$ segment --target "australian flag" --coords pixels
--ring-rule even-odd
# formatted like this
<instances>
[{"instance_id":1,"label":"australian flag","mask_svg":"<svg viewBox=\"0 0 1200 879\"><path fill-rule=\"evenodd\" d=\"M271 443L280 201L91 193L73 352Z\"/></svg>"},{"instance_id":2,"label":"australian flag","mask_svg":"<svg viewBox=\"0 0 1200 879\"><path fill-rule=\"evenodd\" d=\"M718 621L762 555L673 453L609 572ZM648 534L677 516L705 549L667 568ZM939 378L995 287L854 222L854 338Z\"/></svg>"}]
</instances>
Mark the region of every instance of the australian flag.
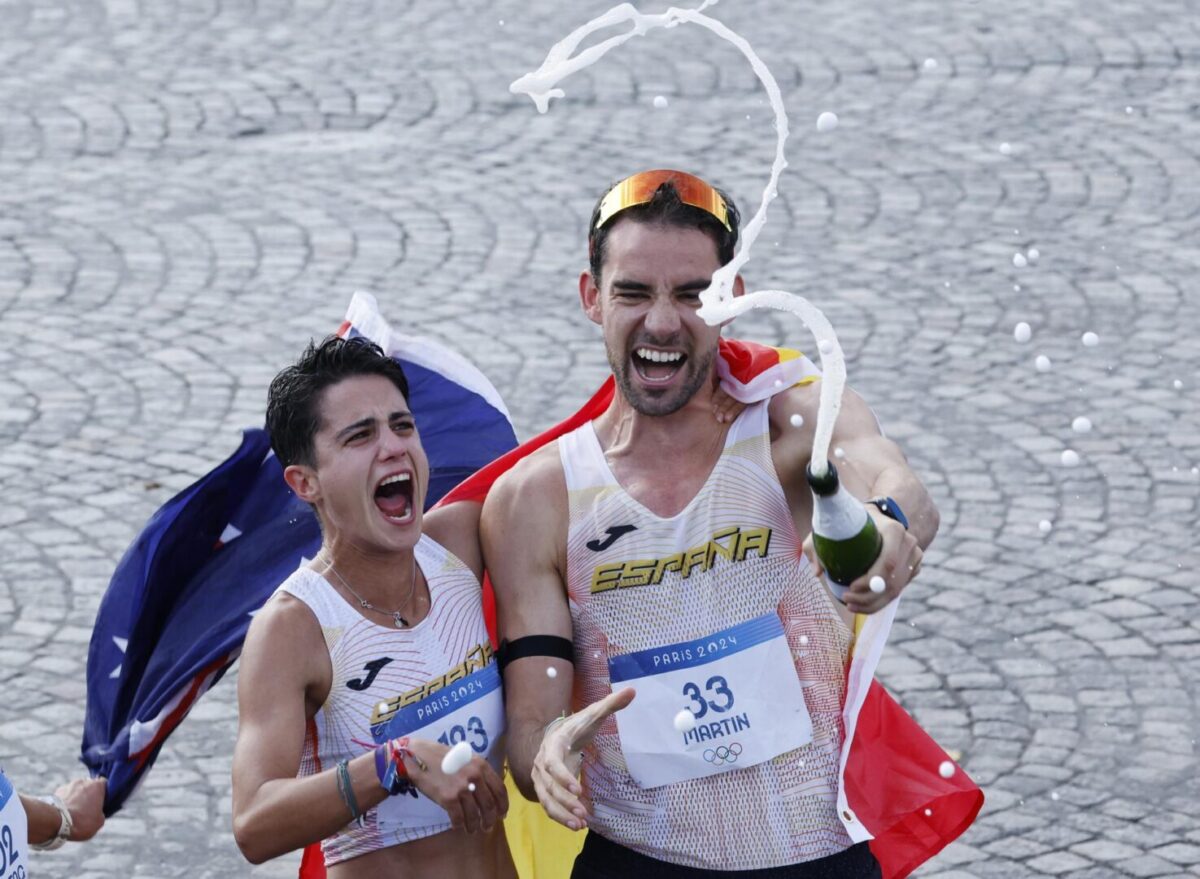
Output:
<instances>
[{"instance_id":1,"label":"australian flag","mask_svg":"<svg viewBox=\"0 0 1200 879\"><path fill-rule=\"evenodd\" d=\"M119 562L100 607L88 653L86 714L81 756L93 775L107 776L106 815L116 813L153 762L162 745L197 700L235 662L252 617L289 574L320 548L320 532L314 513L288 489L264 429L249 429L232 457L159 509ZM469 475L517 445L510 417L497 391L469 361L438 342L395 332L382 317L372 295L354 295L339 335L369 337L403 365L410 387L409 399L430 463L429 506Z\"/></svg>"}]
</instances>

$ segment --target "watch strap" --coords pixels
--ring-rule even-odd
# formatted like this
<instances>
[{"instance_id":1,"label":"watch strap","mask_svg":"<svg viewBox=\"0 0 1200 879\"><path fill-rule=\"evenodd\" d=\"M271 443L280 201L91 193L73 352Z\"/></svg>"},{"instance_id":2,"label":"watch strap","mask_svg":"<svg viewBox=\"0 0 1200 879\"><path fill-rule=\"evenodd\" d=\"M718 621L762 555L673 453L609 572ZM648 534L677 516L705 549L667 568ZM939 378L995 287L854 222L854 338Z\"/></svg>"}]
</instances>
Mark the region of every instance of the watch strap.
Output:
<instances>
[{"instance_id":1,"label":"watch strap","mask_svg":"<svg viewBox=\"0 0 1200 879\"><path fill-rule=\"evenodd\" d=\"M868 502L876 507L886 516L898 522L908 531L909 525L908 520L897 502L892 497L877 497L869 500Z\"/></svg>"}]
</instances>

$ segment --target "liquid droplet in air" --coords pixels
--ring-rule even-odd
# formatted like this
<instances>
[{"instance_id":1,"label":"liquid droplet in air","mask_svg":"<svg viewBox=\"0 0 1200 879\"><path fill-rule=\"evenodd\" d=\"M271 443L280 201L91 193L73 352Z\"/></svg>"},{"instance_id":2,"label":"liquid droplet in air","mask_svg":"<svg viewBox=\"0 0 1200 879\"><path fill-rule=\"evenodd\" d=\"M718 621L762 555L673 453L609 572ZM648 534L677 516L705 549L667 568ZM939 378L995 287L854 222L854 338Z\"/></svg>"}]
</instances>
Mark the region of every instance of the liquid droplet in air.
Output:
<instances>
[{"instance_id":1,"label":"liquid droplet in air","mask_svg":"<svg viewBox=\"0 0 1200 879\"><path fill-rule=\"evenodd\" d=\"M1018 268L1023 268L1027 266L1028 262L1026 256L1019 252L1013 255L1012 260L1013 265Z\"/></svg>"},{"instance_id":2,"label":"liquid droplet in air","mask_svg":"<svg viewBox=\"0 0 1200 879\"><path fill-rule=\"evenodd\" d=\"M1014 328L1013 335L1016 342L1021 343L1027 343L1031 338L1032 332L1029 324L1025 322L1018 322Z\"/></svg>"},{"instance_id":3,"label":"liquid droplet in air","mask_svg":"<svg viewBox=\"0 0 1200 879\"><path fill-rule=\"evenodd\" d=\"M685 708L680 710L675 716L673 720L674 728L681 733L685 733L694 729L696 725L696 717L690 710Z\"/></svg>"},{"instance_id":4,"label":"liquid droplet in air","mask_svg":"<svg viewBox=\"0 0 1200 879\"><path fill-rule=\"evenodd\" d=\"M1049 520L1044 519L1039 522L1038 527L1039 531L1043 534L1047 534L1051 531L1053 526Z\"/></svg>"},{"instance_id":5,"label":"liquid droplet in air","mask_svg":"<svg viewBox=\"0 0 1200 879\"><path fill-rule=\"evenodd\" d=\"M1183 386L1183 382L1179 379L1173 380L1173 388L1177 390L1181 390Z\"/></svg>"},{"instance_id":6,"label":"liquid droplet in air","mask_svg":"<svg viewBox=\"0 0 1200 879\"><path fill-rule=\"evenodd\" d=\"M1092 428L1092 423L1086 416L1077 416L1072 422L1072 429L1078 433L1088 433Z\"/></svg>"},{"instance_id":7,"label":"liquid droplet in air","mask_svg":"<svg viewBox=\"0 0 1200 879\"><path fill-rule=\"evenodd\" d=\"M1012 146L1007 142L1003 142L999 145L998 149L1001 154L1007 156L1012 153Z\"/></svg>"},{"instance_id":8,"label":"liquid droplet in air","mask_svg":"<svg viewBox=\"0 0 1200 879\"><path fill-rule=\"evenodd\" d=\"M837 128L839 121L838 116L834 113L830 111L825 111L820 114L817 119L816 126L817 130L822 133L831 131Z\"/></svg>"},{"instance_id":9,"label":"liquid droplet in air","mask_svg":"<svg viewBox=\"0 0 1200 879\"><path fill-rule=\"evenodd\" d=\"M1061 459L1062 465L1068 467L1074 467L1078 465L1080 461L1079 455L1073 450L1067 449L1062 452Z\"/></svg>"},{"instance_id":10,"label":"liquid droplet in air","mask_svg":"<svg viewBox=\"0 0 1200 879\"><path fill-rule=\"evenodd\" d=\"M945 779L953 777L957 769L954 763L950 760L946 760L941 763L938 770L940 776Z\"/></svg>"},{"instance_id":11,"label":"liquid droplet in air","mask_svg":"<svg viewBox=\"0 0 1200 879\"><path fill-rule=\"evenodd\" d=\"M935 70L938 66L938 61L931 57L924 60L922 66L925 71L930 71Z\"/></svg>"},{"instance_id":12,"label":"liquid droplet in air","mask_svg":"<svg viewBox=\"0 0 1200 879\"><path fill-rule=\"evenodd\" d=\"M799 428L803 426L804 422L803 416L799 414L792 414L789 419L791 426L795 428Z\"/></svg>"},{"instance_id":13,"label":"liquid droplet in air","mask_svg":"<svg viewBox=\"0 0 1200 879\"><path fill-rule=\"evenodd\" d=\"M663 109L667 108L669 103L667 98L661 94L653 98L653 106L657 109Z\"/></svg>"},{"instance_id":14,"label":"liquid droplet in air","mask_svg":"<svg viewBox=\"0 0 1200 879\"><path fill-rule=\"evenodd\" d=\"M1029 248L1026 253L1029 264L1036 264L1040 258L1040 251L1036 248Z\"/></svg>"},{"instance_id":15,"label":"liquid droplet in air","mask_svg":"<svg viewBox=\"0 0 1200 879\"><path fill-rule=\"evenodd\" d=\"M877 594L882 594L886 588L886 583L882 577L877 575L872 577L869 583L870 592Z\"/></svg>"},{"instance_id":16,"label":"liquid droplet in air","mask_svg":"<svg viewBox=\"0 0 1200 879\"><path fill-rule=\"evenodd\" d=\"M1082 344L1087 347L1094 347L1098 345L1099 341L1098 335L1095 332L1089 331L1083 334L1081 338Z\"/></svg>"},{"instance_id":17,"label":"liquid droplet in air","mask_svg":"<svg viewBox=\"0 0 1200 879\"><path fill-rule=\"evenodd\" d=\"M551 666L546 668L546 676L552 679L557 677L557 669Z\"/></svg>"},{"instance_id":18,"label":"liquid droplet in air","mask_svg":"<svg viewBox=\"0 0 1200 879\"><path fill-rule=\"evenodd\" d=\"M1035 360L1035 366L1037 371L1045 373L1051 371L1052 363L1050 358L1045 355L1038 355Z\"/></svg>"},{"instance_id":19,"label":"liquid droplet in air","mask_svg":"<svg viewBox=\"0 0 1200 879\"><path fill-rule=\"evenodd\" d=\"M472 749L467 741L461 741L454 745L443 757L441 765L442 772L447 775L455 774L463 768L470 762L472 755Z\"/></svg>"}]
</instances>

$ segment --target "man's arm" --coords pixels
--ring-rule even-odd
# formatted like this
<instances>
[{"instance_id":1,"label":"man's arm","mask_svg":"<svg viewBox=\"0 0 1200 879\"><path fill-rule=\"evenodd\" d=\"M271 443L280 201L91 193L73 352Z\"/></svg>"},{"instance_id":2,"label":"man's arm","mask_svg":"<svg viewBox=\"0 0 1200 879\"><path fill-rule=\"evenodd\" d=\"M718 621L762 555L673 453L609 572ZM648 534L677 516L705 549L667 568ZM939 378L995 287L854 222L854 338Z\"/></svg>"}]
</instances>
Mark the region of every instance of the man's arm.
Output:
<instances>
[{"instance_id":1,"label":"man's arm","mask_svg":"<svg viewBox=\"0 0 1200 879\"><path fill-rule=\"evenodd\" d=\"M103 809L107 781L103 777L94 779L74 779L56 789L54 793L71 815L70 841L84 841L93 837L103 825L105 820ZM19 794L21 804L26 814L28 825L27 840L30 844L39 845L54 839L62 826L62 817L57 807L34 797Z\"/></svg>"},{"instance_id":2,"label":"man's arm","mask_svg":"<svg viewBox=\"0 0 1200 879\"><path fill-rule=\"evenodd\" d=\"M850 586L843 599L848 609L856 613L875 613L898 595L919 570L923 552L937 534L940 518L930 495L911 468L898 445L881 435L874 413L857 393L846 387L840 413L833 432L828 456L838 471L840 482L850 493L864 501L878 497L892 497L910 522L908 530L870 504L866 508L883 538L883 547L876 563ZM816 423L819 382L778 395L771 405L771 419L777 439L772 450L780 476L793 490L808 491L804 470L811 458L813 433ZM805 431L789 428L789 412L804 414ZM820 572L810 533L805 542L805 552ZM882 577L886 587L883 593L872 592L869 584L875 576ZM840 448L844 457L836 458L833 452Z\"/></svg>"},{"instance_id":3,"label":"man's arm","mask_svg":"<svg viewBox=\"0 0 1200 879\"><path fill-rule=\"evenodd\" d=\"M485 501L480 526L485 561L496 595L500 637L511 642L529 635L549 635L572 639L572 626L562 566L566 543L567 495L556 446L552 445L527 458L498 480ZM528 800L538 799L532 772L546 725L569 711L573 682L573 664L554 657L532 656L513 661L504 669L508 759L517 786ZM555 671L553 678L547 674L548 668Z\"/></svg>"}]
</instances>

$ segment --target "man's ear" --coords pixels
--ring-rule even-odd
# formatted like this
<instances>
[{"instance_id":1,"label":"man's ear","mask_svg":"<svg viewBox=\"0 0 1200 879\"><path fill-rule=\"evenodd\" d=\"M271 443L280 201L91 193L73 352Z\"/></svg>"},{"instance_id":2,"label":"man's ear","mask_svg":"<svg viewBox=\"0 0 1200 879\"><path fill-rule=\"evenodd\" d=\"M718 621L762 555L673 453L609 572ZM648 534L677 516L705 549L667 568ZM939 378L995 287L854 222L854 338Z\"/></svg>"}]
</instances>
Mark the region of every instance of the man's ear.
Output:
<instances>
[{"instance_id":1,"label":"man's ear","mask_svg":"<svg viewBox=\"0 0 1200 879\"><path fill-rule=\"evenodd\" d=\"M283 473L285 481L298 498L310 504L315 504L320 495L319 478L315 469L306 465L294 465L287 466Z\"/></svg>"},{"instance_id":2,"label":"man's ear","mask_svg":"<svg viewBox=\"0 0 1200 879\"><path fill-rule=\"evenodd\" d=\"M579 290L582 308L591 321L601 325L600 292L590 271L583 271L579 279Z\"/></svg>"}]
</instances>

